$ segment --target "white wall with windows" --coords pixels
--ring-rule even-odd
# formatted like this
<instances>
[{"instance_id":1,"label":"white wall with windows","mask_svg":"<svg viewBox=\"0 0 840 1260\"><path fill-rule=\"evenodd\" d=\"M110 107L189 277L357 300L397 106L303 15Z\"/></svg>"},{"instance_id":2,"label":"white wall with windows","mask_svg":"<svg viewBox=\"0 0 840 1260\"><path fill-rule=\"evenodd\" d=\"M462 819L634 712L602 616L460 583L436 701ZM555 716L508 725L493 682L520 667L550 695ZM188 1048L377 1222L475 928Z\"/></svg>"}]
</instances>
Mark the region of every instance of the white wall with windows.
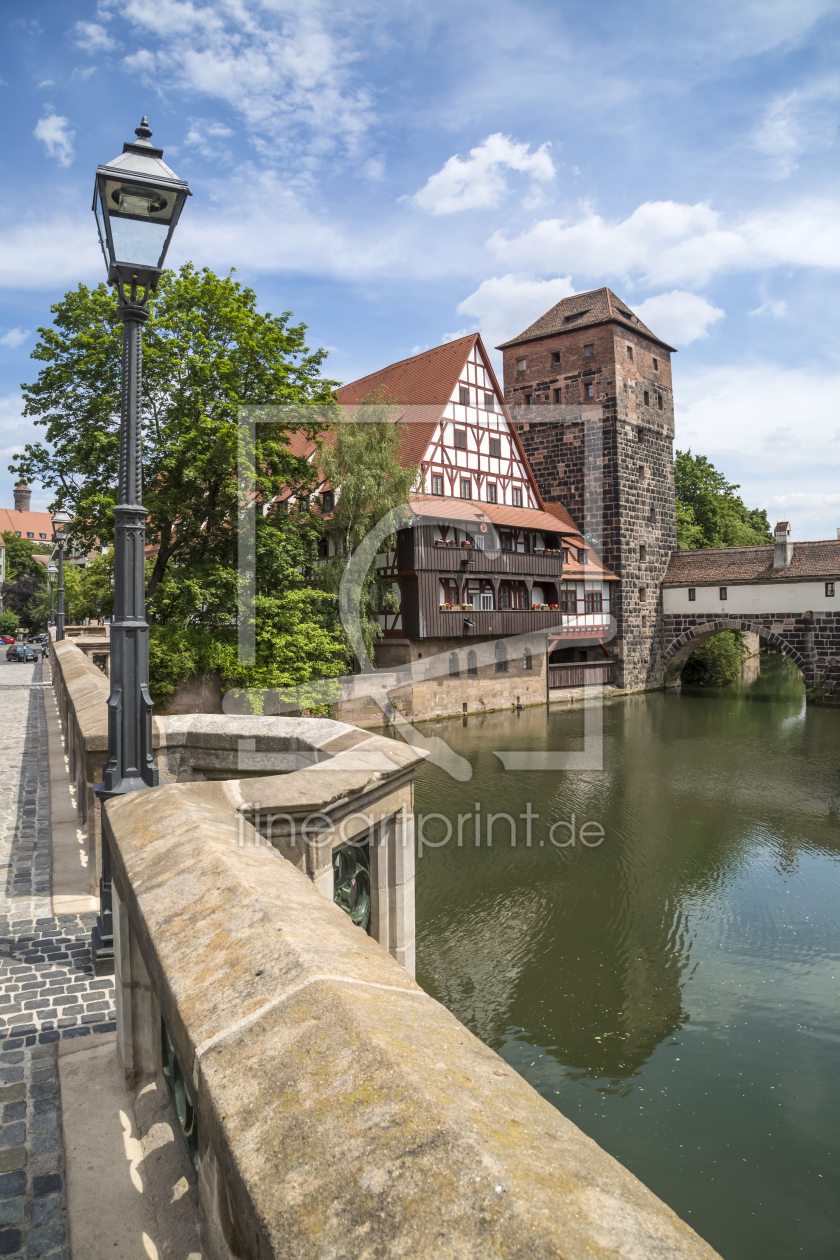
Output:
<instances>
[{"instance_id":1,"label":"white wall with windows","mask_svg":"<svg viewBox=\"0 0 840 1260\"><path fill-rule=\"evenodd\" d=\"M796 581L788 579L763 583L717 583L713 585L669 587L663 587L663 613L668 614L801 613L805 611L835 612L840 608L840 579L829 579ZM721 598L721 590L726 590L726 598Z\"/></svg>"}]
</instances>

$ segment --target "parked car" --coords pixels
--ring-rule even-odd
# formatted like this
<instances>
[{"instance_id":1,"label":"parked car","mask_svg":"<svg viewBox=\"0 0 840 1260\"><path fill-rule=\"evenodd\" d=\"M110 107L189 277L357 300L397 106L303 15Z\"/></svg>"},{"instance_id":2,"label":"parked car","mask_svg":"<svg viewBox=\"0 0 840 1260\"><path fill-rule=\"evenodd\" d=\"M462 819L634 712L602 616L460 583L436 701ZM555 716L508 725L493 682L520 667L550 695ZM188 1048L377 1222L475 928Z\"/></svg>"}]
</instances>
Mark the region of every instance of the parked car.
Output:
<instances>
[{"instance_id":1,"label":"parked car","mask_svg":"<svg viewBox=\"0 0 840 1260\"><path fill-rule=\"evenodd\" d=\"M38 662L40 655L39 650L29 644L17 643L7 648L6 657L7 661L20 662Z\"/></svg>"},{"instance_id":2,"label":"parked car","mask_svg":"<svg viewBox=\"0 0 840 1260\"><path fill-rule=\"evenodd\" d=\"M0 638L0 642L7 645L10 644L14 644L16 640L14 635L2 635Z\"/></svg>"}]
</instances>

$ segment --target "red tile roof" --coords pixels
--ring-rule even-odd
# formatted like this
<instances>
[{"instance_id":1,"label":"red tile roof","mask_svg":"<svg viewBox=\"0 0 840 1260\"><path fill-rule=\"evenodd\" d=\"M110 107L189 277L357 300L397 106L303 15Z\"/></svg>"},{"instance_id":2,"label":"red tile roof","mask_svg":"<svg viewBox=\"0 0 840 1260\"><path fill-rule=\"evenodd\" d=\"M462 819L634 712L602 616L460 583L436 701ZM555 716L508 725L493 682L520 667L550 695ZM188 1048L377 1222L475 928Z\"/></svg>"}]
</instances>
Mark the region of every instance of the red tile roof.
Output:
<instances>
[{"instance_id":1,"label":"red tile roof","mask_svg":"<svg viewBox=\"0 0 840 1260\"><path fill-rule=\"evenodd\" d=\"M609 288L605 287L563 299L516 337L503 343L497 349L515 346L537 339L607 322L612 322L641 334L672 352L676 352L673 347L660 340Z\"/></svg>"},{"instance_id":2,"label":"red tile roof","mask_svg":"<svg viewBox=\"0 0 840 1260\"><path fill-rule=\"evenodd\" d=\"M5 532L20 533L21 537L26 539L30 530L34 536L30 541L41 542L52 540L53 527L51 514L47 512L26 511L22 512L14 508L8 509L0 508L0 534ZM45 539L40 537L41 533L45 534Z\"/></svg>"},{"instance_id":3,"label":"red tile roof","mask_svg":"<svg viewBox=\"0 0 840 1260\"><path fill-rule=\"evenodd\" d=\"M840 579L840 540L793 543L793 557L789 568L773 569L775 548L773 543L757 546L694 550L680 550L672 553L663 581L663 586L712 585L718 584L799 581L813 579Z\"/></svg>"}]
</instances>

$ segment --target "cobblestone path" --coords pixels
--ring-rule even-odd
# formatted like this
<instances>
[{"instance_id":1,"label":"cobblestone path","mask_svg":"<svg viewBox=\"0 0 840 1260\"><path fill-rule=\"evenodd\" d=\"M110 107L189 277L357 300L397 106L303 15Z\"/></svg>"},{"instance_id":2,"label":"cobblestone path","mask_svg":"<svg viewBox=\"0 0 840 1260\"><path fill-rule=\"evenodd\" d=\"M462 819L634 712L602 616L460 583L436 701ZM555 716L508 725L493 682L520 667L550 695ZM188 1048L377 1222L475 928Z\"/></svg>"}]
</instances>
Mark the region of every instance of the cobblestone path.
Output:
<instances>
[{"instance_id":1,"label":"cobblestone path","mask_svg":"<svg viewBox=\"0 0 840 1260\"><path fill-rule=\"evenodd\" d=\"M45 666L8 663L0 657L0 871L5 872L0 899L0 1256L68 1260L65 1182L56 1047L61 1038L86 1037L114 1029L113 980L93 976L89 943L95 915L51 915L50 785L44 702Z\"/></svg>"}]
</instances>

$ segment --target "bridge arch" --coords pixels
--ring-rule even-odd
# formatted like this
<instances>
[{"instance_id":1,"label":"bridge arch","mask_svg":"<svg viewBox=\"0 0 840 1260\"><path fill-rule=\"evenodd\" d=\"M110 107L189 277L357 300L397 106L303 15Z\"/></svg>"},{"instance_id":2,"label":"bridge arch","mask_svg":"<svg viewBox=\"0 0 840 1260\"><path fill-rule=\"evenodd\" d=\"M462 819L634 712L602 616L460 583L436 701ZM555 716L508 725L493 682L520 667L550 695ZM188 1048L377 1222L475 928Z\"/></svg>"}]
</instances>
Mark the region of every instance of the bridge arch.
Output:
<instances>
[{"instance_id":1,"label":"bridge arch","mask_svg":"<svg viewBox=\"0 0 840 1260\"><path fill-rule=\"evenodd\" d=\"M812 688L815 683L813 664L781 635L759 622L735 618L729 619L712 619L686 628L665 647L663 659L668 685L675 685L680 679L683 667L695 649L710 638L721 632L738 630L757 634L769 644L793 660L804 676L806 687Z\"/></svg>"}]
</instances>

